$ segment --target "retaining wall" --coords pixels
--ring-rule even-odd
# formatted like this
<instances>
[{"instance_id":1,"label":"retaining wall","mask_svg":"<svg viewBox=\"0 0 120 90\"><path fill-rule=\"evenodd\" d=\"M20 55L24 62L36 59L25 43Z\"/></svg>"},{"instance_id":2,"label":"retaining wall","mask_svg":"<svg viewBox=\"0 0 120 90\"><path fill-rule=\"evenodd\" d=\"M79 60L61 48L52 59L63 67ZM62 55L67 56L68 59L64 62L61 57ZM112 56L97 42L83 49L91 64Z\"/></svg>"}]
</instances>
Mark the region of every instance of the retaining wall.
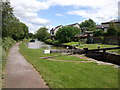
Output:
<instances>
[{"instance_id":1,"label":"retaining wall","mask_svg":"<svg viewBox=\"0 0 120 90\"><path fill-rule=\"evenodd\" d=\"M98 60L112 63L119 65L120 65L120 55L119 54L115 54L107 52L87 52L86 55L87 56Z\"/></svg>"}]
</instances>

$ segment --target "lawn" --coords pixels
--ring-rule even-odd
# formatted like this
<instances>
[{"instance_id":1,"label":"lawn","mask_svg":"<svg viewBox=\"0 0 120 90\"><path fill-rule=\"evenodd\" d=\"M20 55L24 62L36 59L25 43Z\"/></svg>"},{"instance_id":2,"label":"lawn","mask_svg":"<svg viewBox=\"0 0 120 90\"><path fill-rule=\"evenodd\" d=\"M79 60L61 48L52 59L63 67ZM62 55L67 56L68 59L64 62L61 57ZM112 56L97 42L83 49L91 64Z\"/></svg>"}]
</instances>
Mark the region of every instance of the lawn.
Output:
<instances>
[{"instance_id":1,"label":"lawn","mask_svg":"<svg viewBox=\"0 0 120 90\"><path fill-rule=\"evenodd\" d=\"M118 45L113 45L99 44L80 44L79 46L79 42L70 42L68 43L64 43L64 45L69 45L74 46L81 49L85 48L92 49L97 49L99 45L100 48L107 48L114 47L118 47ZM115 52L120 54L120 49L115 49L117 50L108 50L108 52Z\"/></svg>"},{"instance_id":2,"label":"lawn","mask_svg":"<svg viewBox=\"0 0 120 90\"><path fill-rule=\"evenodd\" d=\"M40 57L50 56L59 55L61 54L43 54L43 49L33 49L27 48L25 44L26 43L25 40L23 44L22 42L19 47L20 47L20 50L21 54L25 56L25 57L36 69L43 77L43 78L47 84L50 88L117 88L118 86L118 69L111 66L103 65L98 65L94 62L85 63L73 62L66 62L52 61L45 59L41 59ZM76 58L72 57L71 60L77 60ZM59 59L65 59L64 56L63 57L59 57ZM70 57L68 57L68 60L70 60Z\"/></svg>"},{"instance_id":3,"label":"lawn","mask_svg":"<svg viewBox=\"0 0 120 90\"><path fill-rule=\"evenodd\" d=\"M89 61L87 60L81 59L77 57L68 55L65 56L53 57L53 59L63 60L70 61Z\"/></svg>"}]
</instances>

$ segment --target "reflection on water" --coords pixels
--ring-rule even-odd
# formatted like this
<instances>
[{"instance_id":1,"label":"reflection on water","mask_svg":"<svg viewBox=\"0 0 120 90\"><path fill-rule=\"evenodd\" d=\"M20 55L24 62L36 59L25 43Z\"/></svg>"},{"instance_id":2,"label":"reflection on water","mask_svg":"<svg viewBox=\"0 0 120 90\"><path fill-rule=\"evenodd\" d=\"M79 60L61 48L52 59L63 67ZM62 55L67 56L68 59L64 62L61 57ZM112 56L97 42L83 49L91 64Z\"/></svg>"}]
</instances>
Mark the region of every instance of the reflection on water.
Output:
<instances>
[{"instance_id":1,"label":"reflection on water","mask_svg":"<svg viewBox=\"0 0 120 90\"><path fill-rule=\"evenodd\" d=\"M28 48L36 49L40 48L45 49L64 49L61 47L55 47L52 45L48 45L43 42L35 40L35 42L31 42L27 43Z\"/></svg>"}]
</instances>

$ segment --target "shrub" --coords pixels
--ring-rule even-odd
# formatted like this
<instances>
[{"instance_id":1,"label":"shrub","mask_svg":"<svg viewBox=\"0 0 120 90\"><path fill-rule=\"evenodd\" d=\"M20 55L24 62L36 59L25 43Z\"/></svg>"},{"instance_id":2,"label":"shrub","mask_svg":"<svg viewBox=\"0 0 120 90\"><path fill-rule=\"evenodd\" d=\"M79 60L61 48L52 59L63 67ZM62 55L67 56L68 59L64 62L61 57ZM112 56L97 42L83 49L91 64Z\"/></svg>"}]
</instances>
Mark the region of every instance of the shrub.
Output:
<instances>
[{"instance_id":1,"label":"shrub","mask_svg":"<svg viewBox=\"0 0 120 90\"><path fill-rule=\"evenodd\" d=\"M48 39L44 41L46 42L45 43L49 44L53 44L53 40L49 39Z\"/></svg>"},{"instance_id":2,"label":"shrub","mask_svg":"<svg viewBox=\"0 0 120 90\"><path fill-rule=\"evenodd\" d=\"M52 41L53 45L58 45L62 44L58 41L53 41L53 43Z\"/></svg>"},{"instance_id":3,"label":"shrub","mask_svg":"<svg viewBox=\"0 0 120 90\"><path fill-rule=\"evenodd\" d=\"M16 41L15 42L12 38L8 37L9 38L3 38L2 41L2 68L4 68L6 59L8 54L9 49L14 45Z\"/></svg>"},{"instance_id":4,"label":"shrub","mask_svg":"<svg viewBox=\"0 0 120 90\"><path fill-rule=\"evenodd\" d=\"M80 33L80 29L76 27L66 26L62 28L61 28L57 31L56 36L57 40L58 40L63 43L65 43L70 42L74 40L74 36L79 33Z\"/></svg>"},{"instance_id":5,"label":"shrub","mask_svg":"<svg viewBox=\"0 0 120 90\"><path fill-rule=\"evenodd\" d=\"M96 30L93 32L95 37L103 36L104 35L104 31L100 29L98 30Z\"/></svg>"}]
</instances>

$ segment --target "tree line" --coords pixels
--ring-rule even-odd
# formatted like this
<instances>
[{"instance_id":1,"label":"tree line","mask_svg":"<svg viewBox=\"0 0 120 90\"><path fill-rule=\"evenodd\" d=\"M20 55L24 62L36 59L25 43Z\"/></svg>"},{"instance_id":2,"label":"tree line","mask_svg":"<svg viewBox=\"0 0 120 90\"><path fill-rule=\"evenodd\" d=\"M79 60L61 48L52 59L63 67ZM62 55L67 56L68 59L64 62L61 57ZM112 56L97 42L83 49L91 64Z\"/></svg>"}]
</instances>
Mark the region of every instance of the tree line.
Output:
<instances>
[{"instance_id":1,"label":"tree line","mask_svg":"<svg viewBox=\"0 0 120 90\"><path fill-rule=\"evenodd\" d=\"M9 37L10 37L17 41L20 40L25 39L23 38L28 38L29 36L29 34L28 27L25 23L21 22L20 21L14 14L13 12L13 8L11 7L10 2L6 1L2 1L4 2L1 2L1 5L2 9L1 7L2 15L2 38Z\"/></svg>"},{"instance_id":2,"label":"tree line","mask_svg":"<svg viewBox=\"0 0 120 90\"><path fill-rule=\"evenodd\" d=\"M59 29L56 34L55 36L56 40L59 40L57 41L64 43L62 42L67 42L74 41L74 36L77 34L84 33L86 31L93 31L94 36L97 37L112 36L120 36L120 26L116 26L115 23L110 23L108 30L106 32L101 29L96 29L96 25L97 26L95 22L91 19L87 19L89 20L86 20L83 22L79 24L80 28L68 26L65 26ZM54 40L50 40L50 35L47 31L48 29L44 27L41 28L37 31L35 35L38 40L46 41L51 43L55 41Z\"/></svg>"}]
</instances>

